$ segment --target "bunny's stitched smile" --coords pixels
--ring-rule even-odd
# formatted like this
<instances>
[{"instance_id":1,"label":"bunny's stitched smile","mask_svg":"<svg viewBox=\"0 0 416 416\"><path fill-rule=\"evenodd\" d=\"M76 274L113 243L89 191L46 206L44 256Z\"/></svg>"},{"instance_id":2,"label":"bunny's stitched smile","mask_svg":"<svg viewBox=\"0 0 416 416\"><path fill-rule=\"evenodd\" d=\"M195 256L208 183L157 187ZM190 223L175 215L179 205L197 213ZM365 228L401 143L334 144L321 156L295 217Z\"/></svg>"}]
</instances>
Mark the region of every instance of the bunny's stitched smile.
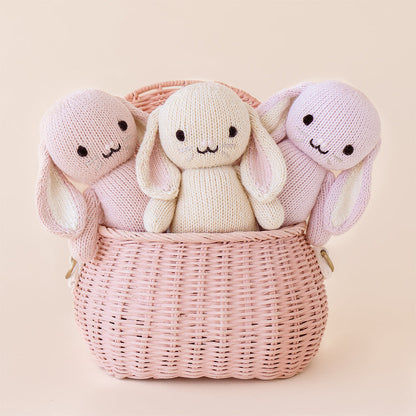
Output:
<instances>
[{"instance_id":1,"label":"bunny's stitched smile","mask_svg":"<svg viewBox=\"0 0 416 416\"><path fill-rule=\"evenodd\" d=\"M329 151L330 150L326 151L322 151L320 147L320 145L314 145L313 140L312 138L309 143L313 148L318 150L321 154L327 154Z\"/></svg>"},{"instance_id":2,"label":"bunny's stitched smile","mask_svg":"<svg viewBox=\"0 0 416 416\"><path fill-rule=\"evenodd\" d=\"M218 144L217 147L214 149L210 149L209 145L204 151L199 150L198 146L197 149L198 153L202 154L206 154L208 152L212 153L216 153L217 152L219 147L218 148Z\"/></svg>"},{"instance_id":3,"label":"bunny's stitched smile","mask_svg":"<svg viewBox=\"0 0 416 416\"><path fill-rule=\"evenodd\" d=\"M110 148L110 152L107 154L102 153L102 154L104 158L108 158L112 156L112 154L117 152L120 151L121 147L121 146L122 145L118 144L118 148L114 149L115 148Z\"/></svg>"}]
</instances>

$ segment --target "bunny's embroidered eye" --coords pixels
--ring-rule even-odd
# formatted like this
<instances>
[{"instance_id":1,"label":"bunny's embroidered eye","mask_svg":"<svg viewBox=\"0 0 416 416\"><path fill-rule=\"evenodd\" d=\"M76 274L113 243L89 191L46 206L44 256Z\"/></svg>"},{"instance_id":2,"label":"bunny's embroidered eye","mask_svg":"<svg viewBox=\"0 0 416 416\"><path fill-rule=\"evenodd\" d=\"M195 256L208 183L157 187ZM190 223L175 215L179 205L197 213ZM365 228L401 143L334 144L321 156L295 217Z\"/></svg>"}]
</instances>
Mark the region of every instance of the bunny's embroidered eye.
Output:
<instances>
[{"instance_id":1,"label":"bunny's embroidered eye","mask_svg":"<svg viewBox=\"0 0 416 416\"><path fill-rule=\"evenodd\" d=\"M303 123L307 126L311 124L313 120L313 116L310 114L309 114L303 117Z\"/></svg>"},{"instance_id":2,"label":"bunny's embroidered eye","mask_svg":"<svg viewBox=\"0 0 416 416\"><path fill-rule=\"evenodd\" d=\"M183 142L185 139L185 135L183 131L181 130L177 130L176 133L176 137L179 141Z\"/></svg>"},{"instance_id":3,"label":"bunny's embroidered eye","mask_svg":"<svg viewBox=\"0 0 416 416\"><path fill-rule=\"evenodd\" d=\"M348 145L343 149L343 153L348 156L352 154L354 150L353 146L352 145Z\"/></svg>"},{"instance_id":4,"label":"bunny's embroidered eye","mask_svg":"<svg viewBox=\"0 0 416 416\"><path fill-rule=\"evenodd\" d=\"M232 125L229 129L229 137L235 137L237 134L237 129L233 126Z\"/></svg>"},{"instance_id":5,"label":"bunny's embroidered eye","mask_svg":"<svg viewBox=\"0 0 416 416\"><path fill-rule=\"evenodd\" d=\"M88 155L88 152L86 148L82 146L80 146L77 148L77 152L79 156L84 157Z\"/></svg>"},{"instance_id":6,"label":"bunny's embroidered eye","mask_svg":"<svg viewBox=\"0 0 416 416\"><path fill-rule=\"evenodd\" d=\"M126 122L123 120L122 120L118 122L118 125L122 131L123 131L127 130L128 126Z\"/></svg>"}]
</instances>

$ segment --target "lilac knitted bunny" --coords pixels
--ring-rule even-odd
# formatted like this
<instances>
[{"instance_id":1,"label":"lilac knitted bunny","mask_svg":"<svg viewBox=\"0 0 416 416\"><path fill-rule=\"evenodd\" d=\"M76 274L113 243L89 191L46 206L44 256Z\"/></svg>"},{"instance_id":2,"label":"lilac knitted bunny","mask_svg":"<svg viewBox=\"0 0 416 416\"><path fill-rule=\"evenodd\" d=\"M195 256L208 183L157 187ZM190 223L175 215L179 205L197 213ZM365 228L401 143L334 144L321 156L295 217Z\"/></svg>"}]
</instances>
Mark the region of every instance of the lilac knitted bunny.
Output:
<instances>
[{"instance_id":1,"label":"lilac knitted bunny","mask_svg":"<svg viewBox=\"0 0 416 416\"><path fill-rule=\"evenodd\" d=\"M95 256L98 224L133 231L144 231L143 213L149 199L141 191L136 180L134 157L147 120L147 114L136 108L124 99L96 90L84 90L63 98L45 114L41 124L40 172L37 184L37 204L39 215L43 223L51 232L70 238L72 243L72 257L81 262L91 259ZM70 182L67 176L75 181L90 185L82 195Z\"/></svg>"},{"instance_id":2,"label":"lilac knitted bunny","mask_svg":"<svg viewBox=\"0 0 416 416\"><path fill-rule=\"evenodd\" d=\"M284 226L304 221L309 217L307 236L312 245L321 246L327 242L331 235L344 233L359 219L369 201L372 166L380 144L380 122L376 109L362 93L350 86L335 80L313 84L301 84L278 93L258 107L258 111L264 125L278 143L287 163L288 177L286 184L279 197L284 209L285 217ZM336 178L332 171L342 171Z\"/></svg>"}]
</instances>

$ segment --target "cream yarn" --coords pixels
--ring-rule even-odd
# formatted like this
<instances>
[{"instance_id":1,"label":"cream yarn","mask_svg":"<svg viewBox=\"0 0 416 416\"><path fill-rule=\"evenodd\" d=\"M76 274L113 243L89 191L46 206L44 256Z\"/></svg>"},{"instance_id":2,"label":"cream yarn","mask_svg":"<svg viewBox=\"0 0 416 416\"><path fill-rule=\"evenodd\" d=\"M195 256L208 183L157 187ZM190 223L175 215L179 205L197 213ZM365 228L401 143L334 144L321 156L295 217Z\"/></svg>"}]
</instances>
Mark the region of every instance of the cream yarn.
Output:
<instances>
[{"instance_id":1,"label":"cream yarn","mask_svg":"<svg viewBox=\"0 0 416 416\"><path fill-rule=\"evenodd\" d=\"M144 223L147 231L163 232L169 227L171 232L224 232L257 230L257 221L265 228L279 228L282 221L282 208L276 198L285 183L286 175L286 165L278 147L262 125L256 112L239 98L231 89L217 83L197 83L183 88L168 98L164 105L155 110L149 117L147 128L137 159L136 165L138 181L143 191L152 199L145 211ZM242 156L240 167L241 181L233 165ZM274 209L261 210L262 204L272 203ZM250 200L256 201L255 211Z\"/></svg>"}]
</instances>

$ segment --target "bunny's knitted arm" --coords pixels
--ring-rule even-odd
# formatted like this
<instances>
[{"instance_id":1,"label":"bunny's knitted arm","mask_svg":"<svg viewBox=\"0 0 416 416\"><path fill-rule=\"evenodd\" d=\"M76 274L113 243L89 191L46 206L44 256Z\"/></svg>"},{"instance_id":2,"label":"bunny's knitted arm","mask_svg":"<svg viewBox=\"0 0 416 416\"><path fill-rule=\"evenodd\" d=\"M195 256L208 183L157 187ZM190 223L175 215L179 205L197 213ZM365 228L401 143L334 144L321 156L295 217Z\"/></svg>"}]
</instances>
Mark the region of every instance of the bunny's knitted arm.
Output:
<instances>
[{"instance_id":1,"label":"bunny's knitted arm","mask_svg":"<svg viewBox=\"0 0 416 416\"><path fill-rule=\"evenodd\" d=\"M325 230L324 223L324 208L327 196L331 187L335 180L335 175L331 172L327 172L325 177L319 194L315 204L311 212L308 222L307 237L311 245L319 247L323 246L327 242L331 236L329 232Z\"/></svg>"},{"instance_id":2,"label":"bunny's knitted arm","mask_svg":"<svg viewBox=\"0 0 416 416\"><path fill-rule=\"evenodd\" d=\"M146 231L151 232L158 232L156 233L164 232L168 229L172 221L175 212L176 202L176 198L172 200L164 200L152 198L147 205L144 214L143 220Z\"/></svg>"},{"instance_id":3,"label":"bunny's knitted arm","mask_svg":"<svg viewBox=\"0 0 416 416\"><path fill-rule=\"evenodd\" d=\"M94 258L97 250L98 232L98 228L102 215L102 211L99 199L92 189L88 189L83 193L87 207L87 213L86 224L80 236L71 240L70 243L72 257L79 262L85 262Z\"/></svg>"},{"instance_id":4,"label":"bunny's knitted arm","mask_svg":"<svg viewBox=\"0 0 416 416\"><path fill-rule=\"evenodd\" d=\"M255 216L257 221L262 228L266 230L274 230L280 228L284 220L284 211L283 207L278 198L266 203L264 202L260 202L248 194L249 200Z\"/></svg>"},{"instance_id":5,"label":"bunny's knitted arm","mask_svg":"<svg viewBox=\"0 0 416 416\"><path fill-rule=\"evenodd\" d=\"M269 202L260 202L249 193L247 192L251 207L254 213L256 219L258 223L263 229L267 230L271 230L280 228L284 220L284 211L283 207L278 198L276 198ZM240 181L241 181L240 166L235 166L234 168Z\"/></svg>"}]
</instances>

